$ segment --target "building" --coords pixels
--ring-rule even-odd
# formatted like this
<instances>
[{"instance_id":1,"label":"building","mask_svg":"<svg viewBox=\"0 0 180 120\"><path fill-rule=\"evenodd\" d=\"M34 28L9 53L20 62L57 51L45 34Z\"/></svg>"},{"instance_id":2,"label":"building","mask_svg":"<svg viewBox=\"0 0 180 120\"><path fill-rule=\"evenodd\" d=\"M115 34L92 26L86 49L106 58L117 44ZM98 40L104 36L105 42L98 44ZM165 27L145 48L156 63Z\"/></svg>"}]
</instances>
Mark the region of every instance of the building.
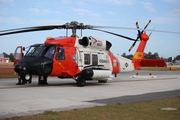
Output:
<instances>
[{"instance_id":1,"label":"building","mask_svg":"<svg viewBox=\"0 0 180 120\"><path fill-rule=\"evenodd\" d=\"M5 54L0 54L0 62L4 62L5 63L9 62L9 58L5 58L4 55Z\"/></svg>"},{"instance_id":2,"label":"building","mask_svg":"<svg viewBox=\"0 0 180 120\"><path fill-rule=\"evenodd\" d=\"M4 58L0 57L0 62L3 62L8 63L9 62L9 58Z\"/></svg>"},{"instance_id":3,"label":"building","mask_svg":"<svg viewBox=\"0 0 180 120\"><path fill-rule=\"evenodd\" d=\"M180 65L180 60L175 60L175 64L178 65Z\"/></svg>"}]
</instances>

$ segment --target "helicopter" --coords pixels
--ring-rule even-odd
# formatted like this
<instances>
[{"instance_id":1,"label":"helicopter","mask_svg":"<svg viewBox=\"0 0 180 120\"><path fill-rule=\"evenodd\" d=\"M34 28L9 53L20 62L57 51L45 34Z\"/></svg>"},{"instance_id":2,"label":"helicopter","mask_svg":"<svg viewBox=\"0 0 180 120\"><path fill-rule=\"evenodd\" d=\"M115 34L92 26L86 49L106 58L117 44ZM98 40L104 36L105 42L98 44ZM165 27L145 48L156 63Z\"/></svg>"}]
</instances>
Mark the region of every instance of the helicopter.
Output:
<instances>
[{"instance_id":1,"label":"helicopter","mask_svg":"<svg viewBox=\"0 0 180 120\"><path fill-rule=\"evenodd\" d=\"M137 24L136 25L138 31L138 35L136 39L131 38L126 36L111 32L103 30L97 28L116 28L121 29L121 27L95 26L89 25L85 25L76 21L74 21L60 25L40 26L21 28L0 31L0 36L19 33L39 31L57 29L66 29L66 36L62 36L54 38L52 37L47 37L44 43L38 44L30 45L26 53L24 55L23 51L25 51L25 47L19 46L16 49L14 53L14 70L18 75L18 81L17 85L23 85L26 83L31 83L33 74L38 76L38 84L41 85L48 84L47 80L48 76L55 76L59 78L73 78L76 82L78 87L84 87L87 81L97 80L100 83L105 83L113 77L116 77L119 72L124 72L131 71L135 70L132 61L117 55L113 55L110 49L112 45L108 40L99 40L91 36L82 36L82 30L87 29L99 31L114 35L120 37L130 40L134 42L130 49L131 50L139 39L149 39L149 36L144 31L151 21L151 19L141 32ZM72 29L72 35L68 37L68 29ZM77 36L76 31L81 29L81 36Z\"/></svg>"}]
</instances>

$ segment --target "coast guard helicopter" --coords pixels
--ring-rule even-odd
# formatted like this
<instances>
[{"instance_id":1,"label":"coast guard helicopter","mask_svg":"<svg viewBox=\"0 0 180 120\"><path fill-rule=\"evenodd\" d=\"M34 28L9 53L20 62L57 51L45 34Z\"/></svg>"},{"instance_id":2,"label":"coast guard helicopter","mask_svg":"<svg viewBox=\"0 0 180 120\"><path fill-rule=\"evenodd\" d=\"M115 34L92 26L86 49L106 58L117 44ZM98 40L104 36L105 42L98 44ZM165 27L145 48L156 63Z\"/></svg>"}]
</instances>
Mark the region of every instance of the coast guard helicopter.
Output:
<instances>
[{"instance_id":1,"label":"coast guard helicopter","mask_svg":"<svg viewBox=\"0 0 180 120\"><path fill-rule=\"evenodd\" d=\"M111 32L103 30L96 28L109 28L106 26L100 26L84 25L83 23L79 23L74 21L61 25L41 26L21 28L16 29L4 30L0 31L0 36L19 33L28 32L48 30L57 29L66 29L66 36L61 36L56 38L48 37L43 44L35 44L30 46L25 54L23 54L24 47L20 46L17 47L14 54L14 69L18 76L18 81L17 85L19 85L32 82L32 75L38 75L38 84L48 84L47 81L48 76L56 76L59 78L73 78L77 83L77 87L83 87L86 83L86 81L91 80L96 80L100 83L105 83L114 75L116 78L117 73L121 72L130 71L134 71L134 66L131 60L122 57L117 55L113 55L113 54L110 50L112 43L106 40L99 40L91 36L82 36L82 30L86 29L95 30L107 33L121 37L129 40L134 41L133 47L137 40L143 38L148 38L148 35L143 31L139 33L137 39L135 39L125 36ZM68 37L67 33L68 29L72 29L72 35ZM76 30L81 30L81 35L79 38L76 34ZM110 28L115 28L117 27L108 27ZM148 23L145 28L147 27Z\"/></svg>"}]
</instances>

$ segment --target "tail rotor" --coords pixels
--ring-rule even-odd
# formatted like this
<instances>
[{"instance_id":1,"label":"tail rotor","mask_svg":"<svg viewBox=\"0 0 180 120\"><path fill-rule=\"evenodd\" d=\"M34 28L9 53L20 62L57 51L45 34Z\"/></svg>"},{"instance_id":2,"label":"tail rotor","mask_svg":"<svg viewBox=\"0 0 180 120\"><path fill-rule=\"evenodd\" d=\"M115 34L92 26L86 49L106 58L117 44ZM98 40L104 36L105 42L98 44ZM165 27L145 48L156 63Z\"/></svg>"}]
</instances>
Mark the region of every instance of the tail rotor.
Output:
<instances>
[{"instance_id":1,"label":"tail rotor","mask_svg":"<svg viewBox=\"0 0 180 120\"><path fill-rule=\"evenodd\" d=\"M136 27L138 31L137 38L136 39L130 48L129 51L130 52L133 47L134 47L136 43L139 39L139 37L141 41L141 35L142 35L144 31L150 23L151 21L150 19L149 21L144 28L144 30L140 31L139 29L139 25L137 21L136 23Z\"/></svg>"}]
</instances>

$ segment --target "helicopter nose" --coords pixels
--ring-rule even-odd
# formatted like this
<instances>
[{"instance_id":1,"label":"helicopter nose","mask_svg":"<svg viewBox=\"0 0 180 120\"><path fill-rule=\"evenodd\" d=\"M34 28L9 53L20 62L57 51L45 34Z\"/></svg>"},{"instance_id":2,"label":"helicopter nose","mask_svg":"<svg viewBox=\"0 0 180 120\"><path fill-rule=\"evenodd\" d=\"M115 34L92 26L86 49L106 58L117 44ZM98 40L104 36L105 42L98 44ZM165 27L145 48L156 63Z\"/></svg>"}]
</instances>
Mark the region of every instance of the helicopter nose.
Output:
<instances>
[{"instance_id":1,"label":"helicopter nose","mask_svg":"<svg viewBox=\"0 0 180 120\"><path fill-rule=\"evenodd\" d=\"M27 71L27 69L26 65L16 65L14 68L15 72L20 73L18 72L23 72Z\"/></svg>"}]
</instances>

